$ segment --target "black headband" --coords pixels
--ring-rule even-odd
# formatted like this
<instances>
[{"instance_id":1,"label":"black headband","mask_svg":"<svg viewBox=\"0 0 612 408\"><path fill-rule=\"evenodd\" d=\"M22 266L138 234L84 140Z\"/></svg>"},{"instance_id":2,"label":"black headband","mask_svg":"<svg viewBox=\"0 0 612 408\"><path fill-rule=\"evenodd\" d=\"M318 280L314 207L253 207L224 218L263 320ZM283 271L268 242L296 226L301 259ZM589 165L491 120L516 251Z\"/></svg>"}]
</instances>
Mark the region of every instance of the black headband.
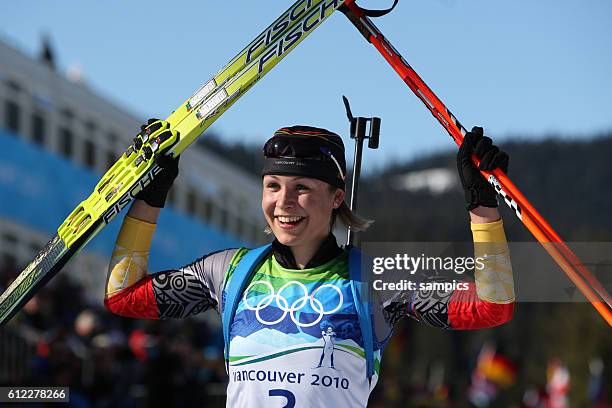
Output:
<instances>
[{"instance_id":1,"label":"black headband","mask_svg":"<svg viewBox=\"0 0 612 408\"><path fill-rule=\"evenodd\" d=\"M269 175L277 175L300 176L318 179L338 188L345 190L345 180L340 177L338 166L332 161L323 161L314 159L302 158L265 158L263 167L262 176Z\"/></svg>"},{"instance_id":2,"label":"black headband","mask_svg":"<svg viewBox=\"0 0 612 408\"><path fill-rule=\"evenodd\" d=\"M267 141L264 147L264 163L262 176L273 174L278 175L288 175L308 177L318 179L338 188L345 190L346 165L344 155L344 146L341 138L336 134L324 129L306 126L295 126L278 129L272 138Z\"/></svg>"}]
</instances>

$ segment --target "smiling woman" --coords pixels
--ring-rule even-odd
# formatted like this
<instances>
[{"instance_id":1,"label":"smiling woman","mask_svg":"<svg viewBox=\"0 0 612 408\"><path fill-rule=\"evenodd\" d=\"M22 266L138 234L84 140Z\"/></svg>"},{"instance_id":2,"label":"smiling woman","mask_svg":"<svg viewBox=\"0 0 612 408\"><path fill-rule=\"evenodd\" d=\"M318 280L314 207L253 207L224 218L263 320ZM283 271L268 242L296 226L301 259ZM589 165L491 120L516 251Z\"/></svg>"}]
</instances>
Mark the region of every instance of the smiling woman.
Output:
<instances>
[{"instance_id":1,"label":"smiling woman","mask_svg":"<svg viewBox=\"0 0 612 408\"><path fill-rule=\"evenodd\" d=\"M298 267L303 268L316 252L320 243L329 235L338 215L345 226L355 230L364 230L372 223L358 217L352 213L344 200L345 190L346 169L343 140L337 135L324 129L303 126L279 129L264 147L264 156L262 208L268 225L267 231L272 232L277 240L284 245L291 247Z\"/></svg>"},{"instance_id":2,"label":"smiling woman","mask_svg":"<svg viewBox=\"0 0 612 408\"><path fill-rule=\"evenodd\" d=\"M408 316L445 329L470 329L495 326L508 321L512 317L514 297L511 270L503 227L496 209L495 193L467 158L476 153L488 167L507 166L507 156L482 135L480 128L467 135L458 158L458 167L464 187L475 241L498 243L499 252L483 259L484 269L475 272L476 282L440 290L398 288L384 294L372 291L369 304L364 303L351 261L354 250L339 247L331 230L337 216L349 227L364 229L371 223L352 214L345 202L346 165L341 137L324 129L305 126L280 128L264 146L262 210L274 239L271 245L251 250L246 248L229 249L209 254L182 268L147 274L149 248L157 219L171 185L178 174L178 158L158 162L164 170L137 198L124 220L109 269L105 304L111 312L130 317L159 319L188 317L214 307L223 319L228 378L227 407L309 406L318 407L365 407L379 375L381 354L399 320Z\"/></svg>"},{"instance_id":3,"label":"smiling woman","mask_svg":"<svg viewBox=\"0 0 612 408\"><path fill-rule=\"evenodd\" d=\"M316 250L319 243L329 235L333 209L338 207L345 193L340 189L331 192L326 183L319 180L301 177L266 175L263 179L263 186L262 208L269 226L276 239L282 244L292 248L298 267L303 268Z\"/></svg>"}]
</instances>

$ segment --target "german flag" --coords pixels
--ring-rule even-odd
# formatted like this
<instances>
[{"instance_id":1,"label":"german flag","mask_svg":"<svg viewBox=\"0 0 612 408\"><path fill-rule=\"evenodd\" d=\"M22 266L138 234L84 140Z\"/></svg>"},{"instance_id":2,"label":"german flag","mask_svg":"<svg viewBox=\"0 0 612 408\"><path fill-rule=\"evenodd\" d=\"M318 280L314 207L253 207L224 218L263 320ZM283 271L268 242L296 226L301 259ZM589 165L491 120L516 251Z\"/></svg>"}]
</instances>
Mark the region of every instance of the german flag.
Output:
<instances>
[{"instance_id":1,"label":"german flag","mask_svg":"<svg viewBox=\"0 0 612 408\"><path fill-rule=\"evenodd\" d=\"M485 345L482 350L479 356L476 371L478 375L501 388L505 388L510 386L515 383L516 379L517 369L516 365L505 356L495 351L493 347Z\"/></svg>"}]
</instances>

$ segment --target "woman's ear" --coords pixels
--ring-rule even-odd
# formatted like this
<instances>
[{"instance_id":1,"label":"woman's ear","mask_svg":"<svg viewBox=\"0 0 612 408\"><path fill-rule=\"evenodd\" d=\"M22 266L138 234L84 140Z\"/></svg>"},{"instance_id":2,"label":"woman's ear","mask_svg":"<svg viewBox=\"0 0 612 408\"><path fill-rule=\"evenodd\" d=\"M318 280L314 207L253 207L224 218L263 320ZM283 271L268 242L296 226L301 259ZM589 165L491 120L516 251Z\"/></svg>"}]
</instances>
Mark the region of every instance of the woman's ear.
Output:
<instances>
[{"instance_id":1,"label":"woman's ear","mask_svg":"<svg viewBox=\"0 0 612 408\"><path fill-rule=\"evenodd\" d=\"M343 201L345 196L345 192L342 190L338 188L335 192L334 195L333 208L335 209L339 208Z\"/></svg>"}]
</instances>

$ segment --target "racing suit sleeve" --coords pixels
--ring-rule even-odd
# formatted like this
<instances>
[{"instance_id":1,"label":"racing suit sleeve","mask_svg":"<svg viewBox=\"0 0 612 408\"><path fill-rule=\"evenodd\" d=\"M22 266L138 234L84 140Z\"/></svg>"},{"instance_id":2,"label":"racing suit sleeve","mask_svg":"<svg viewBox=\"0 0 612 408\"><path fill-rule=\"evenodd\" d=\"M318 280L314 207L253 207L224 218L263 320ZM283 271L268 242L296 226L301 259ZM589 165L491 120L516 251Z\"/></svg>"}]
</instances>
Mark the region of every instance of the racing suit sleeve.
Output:
<instances>
[{"instance_id":1,"label":"racing suit sleeve","mask_svg":"<svg viewBox=\"0 0 612 408\"><path fill-rule=\"evenodd\" d=\"M202 312L210 308L215 308L218 313L219 298L222 282L232 257L236 250L225 250L209 254L179 269L159 272L152 274L147 273L149 251L156 225L126 216L116 242L107 276L105 302L106 308L113 313L127 317L155 319L182 318Z\"/></svg>"},{"instance_id":2,"label":"racing suit sleeve","mask_svg":"<svg viewBox=\"0 0 612 408\"><path fill-rule=\"evenodd\" d=\"M475 282L465 282L461 289L445 291L427 290L406 291L399 293L396 298L384 305L385 320L393 327L401 318L408 316L440 328L460 330L484 328L500 325L510 320L514 310L514 286L509 251L503 227L503 222L499 221L481 224L471 224L474 243L474 259L480 259L480 265L475 267Z\"/></svg>"}]
</instances>

